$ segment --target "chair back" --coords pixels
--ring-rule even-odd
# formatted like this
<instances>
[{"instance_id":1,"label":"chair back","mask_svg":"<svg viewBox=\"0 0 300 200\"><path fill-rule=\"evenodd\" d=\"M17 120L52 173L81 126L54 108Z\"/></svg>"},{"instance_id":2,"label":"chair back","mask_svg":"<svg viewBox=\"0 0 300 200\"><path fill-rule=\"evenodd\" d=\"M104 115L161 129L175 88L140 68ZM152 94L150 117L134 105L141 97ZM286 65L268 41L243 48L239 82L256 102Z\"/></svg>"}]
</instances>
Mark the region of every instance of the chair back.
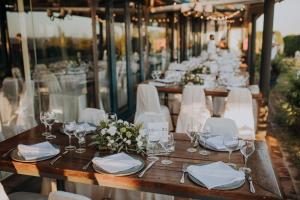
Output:
<instances>
[{"instance_id":1,"label":"chair back","mask_svg":"<svg viewBox=\"0 0 300 200\"><path fill-rule=\"evenodd\" d=\"M85 108L79 112L79 122L85 122L93 124L97 126L102 120L107 119L107 116L104 110L102 110L94 108Z\"/></svg>"},{"instance_id":2,"label":"chair back","mask_svg":"<svg viewBox=\"0 0 300 200\"><path fill-rule=\"evenodd\" d=\"M225 136L228 135L234 136L238 136L238 129L234 121L230 119L224 118L216 118L212 117L214 118L208 118L205 123L204 128L205 129L209 127L212 134L215 135Z\"/></svg>"},{"instance_id":3,"label":"chair back","mask_svg":"<svg viewBox=\"0 0 300 200\"><path fill-rule=\"evenodd\" d=\"M5 78L3 81L2 86L2 90L5 97L13 104L17 104L18 100L19 100L19 96L22 90L22 85L20 84L18 79L14 78Z\"/></svg>"},{"instance_id":4,"label":"chair back","mask_svg":"<svg viewBox=\"0 0 300 200\"><path fill-rule=\"evenodd\" d=\"M157 90L154 86L147 84L140 84L138 87L137 92L136 111L135 116L135 120L143 113L148 112L161 113L161 109L160 105L159 98Z\"/></svg>"},{"instance_id":5,"label":"chair back","mask_svg":"<svg viewBox=\"0 0 300 200\"><path fill-rule=\"evenodd\" d=\"M142 127L146 127L148 123L159 122L168 122L163 114L161 113L146 112L144 113L143 113L136 119L135 124L141 124L144 126Z\"/></svg>"},{"instance_id":6,"label":"chair back","mask_svg":"<svg viewBox=\"0 0 300 200\"><path fill-rule=\"evenodd\" d=\"M232 119L236 124L238 128L239 132L239 136L244 138L251 139L255 139L255 127L252 100L252 95L248 88L233 88L229 93L226 105L225 107L224 118Z\"/></svg>"},{"instance_id":7,"label":"chair back","mask_svg":"<svg viewBox=\"0 0 300 200\"><path fill-rule=\"evenodd\" d=\"M54 191L49 194L48 200L91 200L91 199L82 195L66 192L60 191Z\"/></svg>"}]
</instances>

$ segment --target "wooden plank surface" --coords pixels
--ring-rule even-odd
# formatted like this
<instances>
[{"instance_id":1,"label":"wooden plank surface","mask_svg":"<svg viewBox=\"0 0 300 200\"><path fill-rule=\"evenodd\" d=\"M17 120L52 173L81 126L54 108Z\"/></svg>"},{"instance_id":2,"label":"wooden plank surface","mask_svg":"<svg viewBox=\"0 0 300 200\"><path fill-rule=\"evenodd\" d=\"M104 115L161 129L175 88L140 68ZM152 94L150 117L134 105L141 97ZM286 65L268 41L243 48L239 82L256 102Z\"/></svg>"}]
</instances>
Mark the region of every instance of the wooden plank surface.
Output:
<instances>
[{"instance_id":1,"label":"wooden plank surface","mask_svg":"<svg viewBox=\"0 0 300 200\"><path fill-rule=\"evenodd\" d=\"M253 170L252 174L256 193L252 195L249 191L249 185L247 181L245 185L238 189L228 191L210 190L198 186L193 183L187 178L185 184L180 184L179 181L182 174L181 170L184 163L192 164L222 160L226 162L228 159L228 153L217 152L213 152L208 156L202 156L197 153L190 153L185 150L190 146L189 140L185 134L181 134L175 133L176 145L176 150L169 157L174 163L170 165L166 166L158 162L145 174L143 178L139 178L135 175L123 177L116 177L109 175L95 173L91 166L86 170L81 169L93 156L96 150L95 148L89 147L86 153L80 154L73 152L68 154L56 162L54 167L49 165L49 160L36 163L24 163L12 161L9 157L0 160L0 170L13 172L24 175L48 177L84 183L95 184L118 188L159 193L179 196L196 198L207 197L221 197L231 199L281 199L281 194L268 152L266 143L262 141L256 141L256 150L249 160L249 166ZM43 126L38 126L32 129L0 143L0 155L15 147L20 143L25 144L32 144L46 140L40 135L43 130ZM56 144L63 149L68 141L68 137L58 132L60 125L54 125L54 133L58 137L50 142ZM231 160L239 166L243 166L243 159L241 153L238 151L233 153ZM73 142L78 142L74 138ZM88 135L87 139L90 140Z\"/></svg>"}]
</instances>

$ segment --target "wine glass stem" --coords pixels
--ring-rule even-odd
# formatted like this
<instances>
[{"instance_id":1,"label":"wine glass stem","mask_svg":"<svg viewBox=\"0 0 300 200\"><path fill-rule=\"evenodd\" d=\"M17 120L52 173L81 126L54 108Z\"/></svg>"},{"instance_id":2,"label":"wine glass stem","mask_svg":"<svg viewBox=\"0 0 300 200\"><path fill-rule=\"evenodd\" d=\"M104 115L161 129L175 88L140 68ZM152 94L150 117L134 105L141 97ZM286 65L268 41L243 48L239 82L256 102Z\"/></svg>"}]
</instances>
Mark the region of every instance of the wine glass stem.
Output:
<instances>
[{"instance_id":1,"label":"wine glass stem","mask_svg":"<svg viewBox=\"0 0 300 200\"><path fill-rule=\"evenodd\" d=\"M69 146L71 146L71 135L69 135Z\"/></svg>"},{"instance_id":2,"label":"wine glass stem","mask_svg":"<svg viewBox=\"0 0 300 200\"><path fill-rule=\"evenodd\" d=\"M245 157L245 163L244 167L246 168L247 167L247 163L248 157Z\"/></svg>"},{"instance_id":3,"label":"wine glass stem","mask_svg":"<svg viewBox=\"0 0 300 200\"><path fill-rule=\"evenodd\" d=\"M51 135L52 132L52 125L49 125L49 131Z\"/></svg>"},{"instance_id":4,"label":"wine glass stem","mask_svg":"<svg viewBox=\"0 0 300 200\"><path fill-rule=\"evenodd\" d=\"M229 153L229 158L228 156L229 160L229 163L231 163L231 156L232 152L230 150Z\"/></svg>"}]
</instances>

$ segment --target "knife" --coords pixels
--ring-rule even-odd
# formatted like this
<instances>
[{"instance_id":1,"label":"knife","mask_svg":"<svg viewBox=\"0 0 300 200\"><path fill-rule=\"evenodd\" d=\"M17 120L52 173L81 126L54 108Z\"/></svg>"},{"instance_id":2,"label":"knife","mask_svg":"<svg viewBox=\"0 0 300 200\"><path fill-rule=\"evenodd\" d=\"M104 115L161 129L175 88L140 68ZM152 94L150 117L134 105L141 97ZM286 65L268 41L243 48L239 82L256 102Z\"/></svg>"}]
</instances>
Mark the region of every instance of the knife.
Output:
<instances>
[{"instance_id":1,"label":"knife","mask_svg":"<svg viewBox=\"0 0 300 200\"><path fill-rule=\"evenodd\" d=\"M252 178L250 174L248 174L247 177L249 183L250 191L251 193L255 193L255 189L253 183Z\"/></svg>"},{"instance_id":2,"label":"knife","mask_svg":"<svg viewBox=\"0 0 300 200\"><path fill-rule=\"evenodd\" d=\"M156 159L151 162L150 163L138 176L140 178L144 175L146 171L150 169L155 163L156 161L157 163L158 159Z\"/></svg>"}]
</instances>

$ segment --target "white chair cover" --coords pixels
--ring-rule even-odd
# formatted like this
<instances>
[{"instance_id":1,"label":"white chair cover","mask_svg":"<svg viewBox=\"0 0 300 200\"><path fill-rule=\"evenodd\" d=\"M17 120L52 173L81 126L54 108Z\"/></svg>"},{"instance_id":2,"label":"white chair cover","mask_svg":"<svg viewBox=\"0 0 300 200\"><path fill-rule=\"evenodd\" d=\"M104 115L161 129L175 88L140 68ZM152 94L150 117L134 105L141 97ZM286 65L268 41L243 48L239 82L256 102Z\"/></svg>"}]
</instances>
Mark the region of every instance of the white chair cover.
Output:
<instances>
[{"instance_id":1,"label":"white chair cover","mask_svg":"<svg viewBox=\"0 0 300 200\"><path fill-rule=\"evenodd\" d=\"M252 100L252 96L250 91L246 88L235 88L230 91L228 96L224 114L224 118L228 118L234 120L238 128L239 132L239 137L249 139L255 139L255 127Z\"/></svg>"},{"instance_id":2,"label":"white chair cover","mask_svg":"<svg viewBox=\"0 0 300 200\"><path fill-rule=\"evenodd\" d=\"M2 90L4 95L10 102L13 105L17 104L19 99L19 94L21 93L22 87L21 83L19 83L19 80L15 78L5 78L3 81L2 86Z\"/></svg>"},{"instance_id":3,"label":"white chair cover","mask_svg":"<svg viewBox=\"0 0 300 200\"><path fill-rule=\"evenodd\" d=\"M229 135L229 134L233 136L236 135L237 137L238 133L238 130L236 125L234 121L230 119L224 118L216 118L212 117L214 118L208 118L205 123L204 128L206 127L210 127L211 133L214 135Z\"/></svg>"},{"instance_id":4,"label":"white chair cover","mask_svg":"<svg viewBox=\"0 0 300 200\"><path fill-rule=\"evenodd\" d=\"M91 199L84 196L80 195L67 192L59 191L55 191L57 192L51 192L49 195L48 200L89 200Z\"/></svg>"},{"instance_id":5,"label":"white chair cover","mask_svg":"<svg viewBox=\"0 0 300 200\"><path fill-rule=\"evenodd\" d=\"M97 109L93 108L86 108L82 110L81 110L79 114L79 122L85 122L90 123L95 125L99 125L99 122L107 118L107 116L104 110Z\"/></svg>"},{"instance_id":6,"label":"white chair cover","mask_svg":"<svg viewBox=\"0 0 300 200\"><path fill-rule=\"evenodd\" d=\"M165 121L165 118L163 114L161 113L146 112L142 114L136 119L135 124L142 124L144 128L145 126L146 128L147 123L156 122L160 122Z\"/></svg>"},{"instance_id":7,"label":"white chair cover","mask_svg":"<svg viewBox=\"0 0 300 200\"><path fill-rule=\"evenodd\" d=\"M13 193L9 195L9 200L48 200L48 197L37 193L25 192L15 192L17 193Z\"/></svg>"},{"instance_id":8,"label":"white chair cover","mask_svg":"<svg viewBox=\"0 0 300 200\"><path fill-rule=\"evenodd\" d=\"M0 199L3 200L9 200L9 199L4 189L2 184L0 182Z\"/></svg>"},{"instance_id":9,"label":"white chair cover","mask_svg":"<svg viewBox=\"0 0 300 200\"><path fill-rule=\"evenodd\" d=\"M194 85L188 85L184 87L182 101L180 112L178 119L176 128L176 132L181 133L185 133L188 127L189 123L197 124L202 124L202 127L203 126L206 120L206 119L210 117L210 113L206 106L206 99L203 87Z\"/></svg>"},{"instance_id":10,"label":"white chair cover","mask_svg":"<svg viewBox=\"0 0 300 200\"><path fill-rule=\"evenodd\" d=\"M166 121L169 122L169 130L172 131L173 127L171 118L170 113L167 107L165 106L160 105L158 94L156 89L154 86L147 84L141 84L138 86L137 95L137 100L135 118L134 122L135 121L139 118L140 115L146 112L160 113L164 115Z\"/></svg>"}]
</instances>

